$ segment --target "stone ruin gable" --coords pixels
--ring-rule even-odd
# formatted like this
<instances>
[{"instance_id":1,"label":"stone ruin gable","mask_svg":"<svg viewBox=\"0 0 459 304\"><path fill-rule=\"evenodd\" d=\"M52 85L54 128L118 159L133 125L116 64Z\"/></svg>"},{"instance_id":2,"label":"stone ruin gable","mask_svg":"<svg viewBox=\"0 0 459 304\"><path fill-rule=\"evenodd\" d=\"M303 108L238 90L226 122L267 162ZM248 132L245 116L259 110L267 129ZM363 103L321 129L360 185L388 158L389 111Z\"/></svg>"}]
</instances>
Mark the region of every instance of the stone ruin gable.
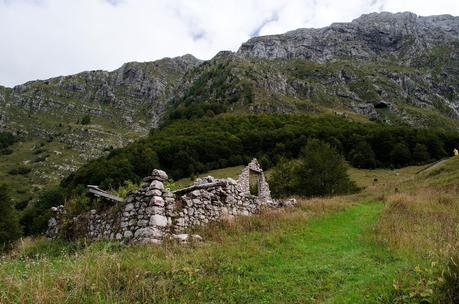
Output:
<instances>
[{"instance_id":1,"label":"stone ruin gable","mask_svg":"<svg viewBox=\"0 0 459 304\"><path fill-rule=\"evenodd\" d=\"M255 174L258 179L258 193L257 198L261 201L260 203L269 205L273 204L273 199L272 201L269 185L266 180L264 173L261 167L256 159L253 159L242 171L237 182L237 188L242 194L246 195L250 195L250 175Z\"/></svg>"},{"instance_id":2,"label":"stone ruin gable","mask_svg":"<svg viewBox=\"0 0 459 304\"><path fill-rule=\"evenodd\" d=\"M72 230L80 232L74 237L84 237L95 240L116 240L126 243L158 243L166 237L172 237L185 242L189 237L185 233L188 228L198 225L203 225L211 221L218 221L240 215L250 215L258 213L263 207L281 207L295 204L294 200L281 201L272 199L269 188L262 170L255 158L241 173L237 181L230 178L222 179L216 179L210 176L203 179L197 179L192 186L172 192L164 187L164 182L169 178L164 171L154 169L150 177L144 178L144 183L139 190L129 193L124 202L104 211L91 210L89 214L83 215L73 219L74 226L79 228ZM63 207L54 208L55 215L49 222L48 237L55 238L60 235L62 220L65 215ZM256 174L258 185L258 195L251 195L250 190L250 174Z\"/></svg>"}]
</instances>

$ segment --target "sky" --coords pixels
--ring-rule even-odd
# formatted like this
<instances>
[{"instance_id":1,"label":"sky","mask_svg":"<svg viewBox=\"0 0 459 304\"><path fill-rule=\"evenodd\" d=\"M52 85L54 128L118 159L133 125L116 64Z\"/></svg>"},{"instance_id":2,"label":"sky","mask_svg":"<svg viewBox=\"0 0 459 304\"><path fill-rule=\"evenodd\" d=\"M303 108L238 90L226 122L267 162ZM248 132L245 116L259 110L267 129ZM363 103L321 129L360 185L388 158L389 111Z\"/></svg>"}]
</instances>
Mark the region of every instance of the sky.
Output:
<instances>
[{"instance_id":1,"label":"sky","mask_svg":"<svg viewBox=\"0 0 459 304\"><path fill-rule=\"evenodd\" d=\"M242 43L254 36L276 34L303 27L323 27L335 22L348 22L365 13L385 11L394 12L410 11L422 16L442 14L459 15L459 0L231 0L0 0L0 85L13 86L30 80L41 79L98 69L113 70L130 61L151 61L163 58L191 54L200 59L210 59L221 50L236 51Z\"/></svg>"}]
</instances>

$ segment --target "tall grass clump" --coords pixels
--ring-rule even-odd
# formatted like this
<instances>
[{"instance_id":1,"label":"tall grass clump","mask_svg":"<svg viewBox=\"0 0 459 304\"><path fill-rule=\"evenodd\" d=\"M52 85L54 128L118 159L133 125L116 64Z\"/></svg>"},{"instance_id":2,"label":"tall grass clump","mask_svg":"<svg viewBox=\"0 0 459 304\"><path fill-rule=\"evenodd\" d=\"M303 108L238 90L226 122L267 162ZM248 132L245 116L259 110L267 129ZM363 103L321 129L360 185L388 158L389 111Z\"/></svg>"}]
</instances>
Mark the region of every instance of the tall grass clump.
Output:
<instances>
[{"instance_id":1,"label":"tall grass clump","mask_svg":"<svg viewBox=\"0 0 459 304\"><path fill-rule=\"evenodd\" d=\"M376 229L379 240L389 245L391 248L412 256L420 261L430 261L429 265L418 265L411 271L411 275L399 279L394 285L397 295L396 303L459 303L459 197L455 188L441 191L427 188L418 190L414 192L398 193L388 196L386 208L377 225Z\"/></svg>"}]
</instances>

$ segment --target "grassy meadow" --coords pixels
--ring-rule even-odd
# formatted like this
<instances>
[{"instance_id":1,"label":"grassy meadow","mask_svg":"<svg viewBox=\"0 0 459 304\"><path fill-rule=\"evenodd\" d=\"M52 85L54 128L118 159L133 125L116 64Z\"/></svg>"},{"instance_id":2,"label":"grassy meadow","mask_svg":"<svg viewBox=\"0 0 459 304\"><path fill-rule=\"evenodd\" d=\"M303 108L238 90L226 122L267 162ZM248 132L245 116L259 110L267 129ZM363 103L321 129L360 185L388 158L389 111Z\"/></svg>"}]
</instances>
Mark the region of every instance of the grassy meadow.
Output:
<instances>
[{"instance_id":1,"label":"grassy meadow","mask_svg":"<svg viewBox=\"0 0 459 304\"><path fill-rule=\"evenodd\" d=\"M298 205L292 209L268 210L257 216L239 218L232 222L215 223L195 229L206 241L183 246L170 241L158 246L137 246L125 247L109 242L84 242L48 241L42 238L20 240L12 252L0 258L0 303L456 303L459 291L457 250L459 246L459 158L455 157L428 168L424 166L410 167L394 170L369 170L349 169L350 175L362 189L358 194L334 197L309 199L298 198ZM236 176L241 168L235 167L220 171L225 176ZM188 184L189 179L177 182Z\"/></svg>"}]
</instances>

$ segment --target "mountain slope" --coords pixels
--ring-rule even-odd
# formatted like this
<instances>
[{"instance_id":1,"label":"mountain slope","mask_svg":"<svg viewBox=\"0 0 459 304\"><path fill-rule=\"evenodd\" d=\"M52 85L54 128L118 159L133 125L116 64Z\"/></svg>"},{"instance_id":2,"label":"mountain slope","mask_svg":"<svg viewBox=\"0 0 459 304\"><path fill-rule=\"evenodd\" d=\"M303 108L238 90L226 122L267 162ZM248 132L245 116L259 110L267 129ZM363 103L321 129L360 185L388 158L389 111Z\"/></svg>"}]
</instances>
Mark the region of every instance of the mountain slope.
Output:
<instances>
[{"instance_id":1,"label":"mountain slope","mask_svg":"<svg viewBox=\"0 0 459 304\"><path fill-rule=\"evenodd\" d=\"M158 125L159 117L184 75L191 67L200 64L199 60L190 55L164 59L153 62L139 63L134 62L125 64L120 68L112 72L100 71L85 72L69 76L58 77L42 81L33 81L11 88L0 87L0 130L6 130L18 135L21 141L11 147L14 152L10 155L0 155L0 178L17 191L20 199L27 199L44 184L57 182L89 160L100 156L107 151L123 146L144 135L153 127ZM32 172L22 175L11 175L9 172L19 167L25 167Z\"/></svg>"},{"instance_id":2,"label":"mountain slope","mask_svg":"<svg viewBox=\"0 0 459 304\"><path fill-rule=\"evenodd\" d=\"M387 123L404 123L417 126L437 126L457 128L459 115L459 17L445 16L418 17L411 13L377 13L362 16L350 23L335 24L321 29L301 29L284 34L254 38L243 44L236 53L222 52L210 61L196 69L195 81L191 83L181 101L186 105L193 103L218 103L226 106L224 110L240 109L253 112L264 111L291 112L296 111L321 111L324 107L350 111Z\"/></svg>"},{"instance_id":3,"label":"mountain slope","mask_svg":"<svg viewBox=\"0 0 459 304\"><path fill-rule=\"evenodd\" d=\"M32 166L31 179L26 176L20 183L38 184L58 180L84 163L114 148L123 146L158 126L162 120L210 116L225 112L258 113L330 113L356 120L372 120L384 123L459 130L459 18L447 15L422 17L409 13L373 13L361 17L349 23L340 23L319 29L300 29L279 35L252 38L241 46L237 52L221 52L209 61L202 62L190 55L142 63L128 63L113 72L93 71L41 81L34 81L11 88L0 87L0 130L8 130L20 135L25 143L14 146L17 151L8 157L0 156L1 162L8 162L5 171L24 164ZM35 154L41 160L34 163Z\"/></svg>"}]
</instances>

